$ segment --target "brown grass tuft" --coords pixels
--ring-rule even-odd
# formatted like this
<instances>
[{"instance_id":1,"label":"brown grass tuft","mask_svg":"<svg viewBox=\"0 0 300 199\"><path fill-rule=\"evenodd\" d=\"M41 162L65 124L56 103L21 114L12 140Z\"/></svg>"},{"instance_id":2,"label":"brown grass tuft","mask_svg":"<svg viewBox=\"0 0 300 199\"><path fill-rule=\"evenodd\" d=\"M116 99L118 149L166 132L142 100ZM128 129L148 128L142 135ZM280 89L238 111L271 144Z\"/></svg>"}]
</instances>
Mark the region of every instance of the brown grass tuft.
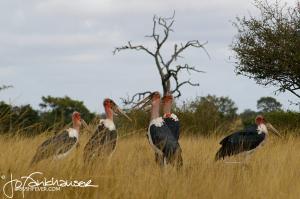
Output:
<instances>
[{"instance_id":1,"label":"brown grass tuft","mask_svg":"<svg viewBox=\"0 0 300 199\"><path fill-rule=\"evenodd\" d=\"M80 142L80 147L76 149L66 158L62 160L46 160L41 162L33 168L27 168L35 152L36 148L45 140L46 136L39 136L35 138L0 138L0 173L8 177L12 173L15 179L35 171L41 171L49 180L52 176L57 179L80 180L86 181L90 179L100 187L96 188L66 188L58 192L25 192L25 198L102 198L171 198L246 198L299 198L300 194L300 138L294 137L289 137L281 140L272 138L259 150L251 158L249 164L245 166L236 164L225 164L221 162L214 162L214 156L219 146L220 137L203 138L183 137L180 142L183 150L184 165L181 171L172 168L160 169L154 162L154 154L145 137L136 135L120 139L116 151L109 162L99 162L93 169L87 169L82 160L82 151L87 139L87 135L82 135ZM15 198L22 198L21 192L15 192ZM1 190L5 181L0 179Z\"/></svg>"}]
</instances>

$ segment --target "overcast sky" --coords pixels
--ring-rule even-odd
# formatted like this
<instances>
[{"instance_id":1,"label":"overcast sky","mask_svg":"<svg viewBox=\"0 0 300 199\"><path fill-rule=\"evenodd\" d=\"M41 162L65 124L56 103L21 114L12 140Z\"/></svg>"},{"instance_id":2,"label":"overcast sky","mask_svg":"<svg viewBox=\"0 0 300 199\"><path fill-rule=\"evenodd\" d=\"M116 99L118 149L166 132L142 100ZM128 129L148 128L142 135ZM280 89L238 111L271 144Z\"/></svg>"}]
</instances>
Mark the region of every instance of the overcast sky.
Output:
<instances>
[{"instance_id":1,"label":"overcast sky","mask_svg":"<svg viewBox=\"0 0 300 199\"><path fill-rule=\"evenodd\" d=\"M256 15L257 11L252 1L244 0L211 0L207 1L191 0L146 0L25 0L1 0L0 8L0 84L13 85L14 88L0 92L0 99L17 105L30 103L36 109L41 101L41 96L49 95L59 97L67 95L78 100L82 100L91 111L100 112L103 98L110 97L120 103L119 98L143 90L161 90L159 75L151 58L141 53L132 51L124 51L114 56L112 52L115 47L124 44L129 40L136 44L151 44L151 39L143 37L152 32L152 18L154 14L162 16L171 16L176 9L176 20L174 26L174 32L170 37L168 45L188 41L196 38L201 42L208 42L206 48L210 55L210 60L201 49L190 49L184 55L184 62L207 72L203 74L195 74L188 78L200 83L200 87L183 87L181 100L192 99L196 96L203 96L209 94L214 94L218 96L228 96L236 102L240 112L247 108L256 110L256 101L262 96L274 96L274 88L264 88L255 84L255 82L244 77L235 75L233 60L228 58L233 55L229 47L236 32L231 22L237 16L243 16ZM289 100L297 100L291 94L279 94L276 98L283 104L285 109L299 110L294 106L290 105ZM295 5L295 0L288 0L289 5Z\"/></svg>"}]
</instances>

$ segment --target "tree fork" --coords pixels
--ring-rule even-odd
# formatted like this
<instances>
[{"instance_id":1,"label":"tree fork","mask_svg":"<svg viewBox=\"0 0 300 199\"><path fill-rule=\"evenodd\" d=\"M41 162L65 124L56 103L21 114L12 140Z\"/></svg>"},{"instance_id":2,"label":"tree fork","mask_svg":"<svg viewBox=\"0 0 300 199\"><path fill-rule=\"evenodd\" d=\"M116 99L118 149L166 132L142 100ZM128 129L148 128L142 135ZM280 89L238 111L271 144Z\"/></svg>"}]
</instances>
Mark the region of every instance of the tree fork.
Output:
<instances>
[{"instance_id":1,"label":"tree fork","mask_svg":"<svg viewBox=\"0 0 300 199\"><path fill-rule=\"evenodd\" d=\"M168 39L171 31L172 33L173 31L172 27L175 21L175 11L171 17L157 17L155 14L153 18L153 23L152 34L145 36L148 38L152 38L155 43L155 48L156 49L152 50L143 45L133 45L129 40L126 45L120 47L116 47L113 52L113 55L123 50L130 50L141 51L149 55L154 58L155 65L159 73L163 90L163 94L169 92L173 94L175 98L181 97L181 88L183 85L198 86L200 85L198 83L194 83L189 80L185 80L181 81L178 77L179 73L186 72L190 73L191 72L203 73L203 71L198 70L194 67L189 66L188 64L180 65L173 66L178 58L182 58L181 54L188 48L202 48L209 58L209 56L204 46L208 42L201 43L197 40L191 40L184 43L174 45L173 52L168 59L162 56L161 50L164 45ZM125 105L133 103L150 91L143 92L137 93L131 97L127 97L127 99L122 98L122 100ZM158 28L162 28L162 33L158 33ZM175 84L173 88L171 86L171 81Z\"/></svg>"}]
</instances>

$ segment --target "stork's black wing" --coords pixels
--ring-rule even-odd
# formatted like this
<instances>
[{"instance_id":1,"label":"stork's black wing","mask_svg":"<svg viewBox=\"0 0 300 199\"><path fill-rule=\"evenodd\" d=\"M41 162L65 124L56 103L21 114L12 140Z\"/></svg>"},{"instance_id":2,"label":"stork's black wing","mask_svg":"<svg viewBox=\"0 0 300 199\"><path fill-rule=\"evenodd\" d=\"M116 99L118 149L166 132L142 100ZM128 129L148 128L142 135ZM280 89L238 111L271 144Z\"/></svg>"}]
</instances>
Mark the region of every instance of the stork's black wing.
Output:
<instances>
[{"instance_id":1,"label":"stork's black wing","mask_svg":"<svg viewBox=\"0 0 300 199\"><path fill-rule=\"evenodd\" d=\"M166 124L164 123L162 126L158 127L154 125L151 125L149 128L151 139L153 143L163 154L166 158L168 162L172 162L175 158L174 156L180 151L181 153L181 150L178 141L174 136Z\"/></svg>"},{"instance_id":2,"label":"stork's black wing","mask_svg":"<svg viewBox=\"0 0 300 199\"><path fill-rule=\"evenodd\" d=\"M232 143L233 144L237 144L242 142L240 141L245 141L245 139L249 138L249 142L258 134L257 131L257 126L255 125L250 125L244 129L229 135L223 139L221 140L220 144L222 145L227 143L228 142Z\"/></svg>"},{"instance_id":3,"label":"stork's black wing","mask_svg":"<svg viewBox=\"0 0 300 199\"><path fill-rule=\"evenodd\" d=\"M179 121L175 121L173 118L169 117L167 117L163 118L163 119L165 123L171 131L171 132L176 139L179 140L180 134L180 125Z\"/></svg>"},{"instance_id":4,"label":"stork's black wing","mask_svg":"<svg viewBox=\"0 0 300 199\"><path fill-rule=\"evenodd\" d=\"M44 141L37 149L37 151L34 157L33 158L32 163L36 163L41 160L44 159L48 158L54 155L60 155L65 153L71 149L75 144L77 142L77 138L75 137L69 137L69 135L68 131L64 131L64 132Z\"/></svg>"},{"instance_id":5,"label":"stork's black wing","mask_svg":"<svg viewBox=\"0 0 300 199\"><path fill-rule=\"evenodd\" d=\"M229 156L240 153L240 152L249 151L256 148L265 138L265 134L263 133L258 134L258 133L255 126L251 126L243 130L232 134L224 138L220 143L222 146L216 155L216 159L224 158L225 156Z\"/></svg>"},{"instance_id":6,"label":"stork's black wing","mask_svg":"<svg viewBox=\"0 0 300 199\"><path fill-rule=\"evenodd\" d=\"M113 152L116 147L117 138L117 134L116 130L111 131L108 129L102 124L100 125L99 125L95 132L89 140L84 149L84 160L88 162L89 161L93 158L101 156L105 156L109 155Z\"/></svg>"},{"instance_id":7,"label":"stork's black wing","mask_svg":"<svg viewBox=\"0 0 300 199\"><path fill-rule=\"evenodd\" d=\"M259 133L245 132L239 132L232 134L223 139L220 144L223 145L229 145L233 147L241 148L245 151L254 149L255 148L262 142L265 137L265 135L264 133L258 134Z\"/></svg>"}]
</instances>

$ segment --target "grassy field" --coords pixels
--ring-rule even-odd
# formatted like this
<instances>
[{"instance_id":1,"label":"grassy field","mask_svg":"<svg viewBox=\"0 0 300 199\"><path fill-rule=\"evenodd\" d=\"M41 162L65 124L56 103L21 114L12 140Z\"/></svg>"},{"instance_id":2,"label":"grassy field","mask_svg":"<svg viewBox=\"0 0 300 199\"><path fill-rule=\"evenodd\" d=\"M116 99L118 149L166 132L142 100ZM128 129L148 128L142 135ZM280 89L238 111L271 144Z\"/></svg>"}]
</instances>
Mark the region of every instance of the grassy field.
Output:
<instances>
[{"instance_id":1,"label":"grassy field","mask_svg":"<svg viewBox=\"0 0 300 199\"><path fill-rule=\"evenodd\" d=\"M87 169L82 160L82 152L88 136L83 134L80 141L80 146L76 149L66 158L62 160L45 160L30 169L28 165L38 145L45 140L46 136L39 136L35 138L9 139L0 138L0 170L2 177L6 176L6 179L0 179L1 191L11 172L14 178L19 178L39 170L48 180L52 177L57 179L78 180L87 181L91 178L93 184L97 184L99 188L65 188L55 192L25 192L25 198L31 199L36 198L131 198L228 198L273 198L300 198L300 138L290 137L279 139L271 137L265 146L253 154L247 165L214 162L214 155L219 147L218 142L221 137L200 138L183 137L180 142L183 150L184 165L180 172L172 168L160 169L154 162L154 154L145 137L137 134L120 139L116 150L109 162L100 162L92 168ZM21 192L14 192L14 198L22 198ZM2 192L1 197L5 198Z\"/></svg>"}]
</instances>

